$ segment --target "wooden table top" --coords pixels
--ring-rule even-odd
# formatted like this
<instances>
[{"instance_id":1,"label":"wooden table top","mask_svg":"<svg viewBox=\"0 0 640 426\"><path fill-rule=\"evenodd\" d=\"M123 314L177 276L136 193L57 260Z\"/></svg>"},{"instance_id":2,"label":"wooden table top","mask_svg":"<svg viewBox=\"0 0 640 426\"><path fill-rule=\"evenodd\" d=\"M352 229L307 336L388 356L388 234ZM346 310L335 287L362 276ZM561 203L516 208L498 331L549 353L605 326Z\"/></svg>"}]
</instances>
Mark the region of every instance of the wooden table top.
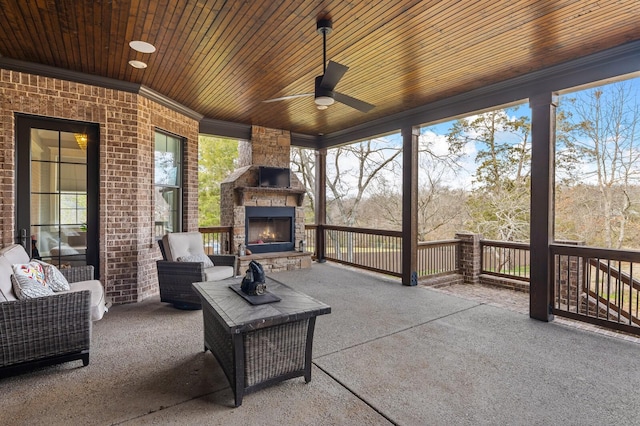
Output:
<instances>
[{"instance_id":1,"label":"wooden table top","mask_svg":"<svg viewBox=\"0 0 640 426\"><path fill-rule=\"evenodd\" d=\"M331 313L331 307L303 293L296 291L282 283L267 277L266 281L267 291L280 297L281 301L258 305L251 305L228 286L239 283L242 279L232 279L215 282L201 282L192 284L201 297L204 305L209 305L220 322L227 327L230 334L235 334L308 318L319 315Z\"/></svg>"}]
</instances>

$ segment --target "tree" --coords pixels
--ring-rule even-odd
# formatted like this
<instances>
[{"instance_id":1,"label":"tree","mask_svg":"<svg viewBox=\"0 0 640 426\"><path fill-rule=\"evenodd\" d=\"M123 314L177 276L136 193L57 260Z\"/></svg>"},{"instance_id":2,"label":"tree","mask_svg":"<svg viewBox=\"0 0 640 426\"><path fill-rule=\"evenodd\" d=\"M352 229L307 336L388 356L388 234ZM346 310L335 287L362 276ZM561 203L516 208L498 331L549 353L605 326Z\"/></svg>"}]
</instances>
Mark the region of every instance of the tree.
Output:
<instances>
[{"instance_id":1,"label":"tree","mask_svg":"<svg viewBox=\"0 0 640 426\"><path fill-rule=\"evenodd\" d=\"M307 190L305 200L305 219L307 223L315 223L315 151L313 150L297 147L291 147L291 168L294 174L299 178L301 182Z\"/></svg>"},{"instance_id":2,"label":"tree","mask_svg":"<svg viewBox=\"0 0 640 426\"><path fill-rule=\"evenodd\" d=\"M327 221L348 226L365 225L358 222L357 211L365 195L370 195L376 182L384 180L384 171L392 172L400 166L397 160L401 152L401 145L395 144L390 139L380 138L335 148L329 151L327 157L327 186L332 197L327 203L327 212L331 210L335 213L339 213L338 217L329 216ZM344 260L353 262L354 250L353 234L349 233L346 243L346 251ZM329 233L329 239L334 243L336 255L341 253L340 241L333 233Z\"/></svg>"},{"instance_id":3,"label":"tree","mask_svg":"<svg viewBox=\"0 0 640 426\"><path fill-rule=\"evenodd\" d=\"M238 155L238 142L234 140L210 136L199 136L198 155L198 201L199 227L220 226L220 184L236 167L236 163Z\"/></svg>"},{"instance_id":4,"label":"tree","mask_svg":"<svg viewBox=\"0 0 640 426\"><path fill-rule=\"evenodd\" d=\"M467 204L470 210L472 226L476 232L481 232L488 238L510 241L519 241L528 240L529 236L530 170L530 120L528 116L511 116L519 109L516 107L508 110L502 109L484 113L468 118L457 120L451 128L447 136L451 152L459 152L469 144L474 144L477 150L475 161L478 165L474 175L474 191Z\"/></svg>"},{"instance_id":5,"label":"tree","mask_svg":"<svg viewBox=\"0 0 640 426\"><path fill-rule=\"evenodd\" d=\"M418 196L417 203L418 225L418 240L422 241L449 238L462 227L462 218L466 217L466 211L463 207L467 198L464 190L451 188L449 180L454 179L461 169L459 162L462 152L453 152L446 149L446 141L441 141L441 136L430 130L421 131L419 139L418 174ZM400 229L402 225L402 194L401 185L402 179L400 174L393 179L384 179L378 187L375 206L367 207L367 210L373 210L386 220L386 227ZM402 172L397 167L394 171Z\"/></svg>"},{"instance_id":6,"label":"tree","mask_svg":"<svg viewBox=\"0 0 640 426\"><path fill-rule=\"evenodd\" d=\"M327 157L328 168L327 173L327 187L331 196L327 201L327 209L333 212L332 221L347 226L356 226L358 222L356 212L365 195L372 193L374 185L384 180L383 171L392 173L400 167L398 159L401 153L401 145L395 144L386 138L379 138L336 148L329 150Z\"/></svg>"},{"instance_id":7,"label":"tree","mask_svg":"<svg viewBox=\"0 0 640 426\"><path fill-rule=\"evenodd\" d=\"M626 240L626 233L630 220L637 218L640 199L636 195L639 182L638 160L640 160L640 149L637 130L639 108L636 91L628 82L619 82L577 93L563 100L560 106L567 120L567 125L562 127L562 134L567 146L566 150L576 165L569 175L568 184L588 183L595 186L598 190L596 199L584 199L575 203L583 208L588 205L593 208L593 224L598 226L603 237L605 247L621 248Z\"/></svg>"}]
</instances>

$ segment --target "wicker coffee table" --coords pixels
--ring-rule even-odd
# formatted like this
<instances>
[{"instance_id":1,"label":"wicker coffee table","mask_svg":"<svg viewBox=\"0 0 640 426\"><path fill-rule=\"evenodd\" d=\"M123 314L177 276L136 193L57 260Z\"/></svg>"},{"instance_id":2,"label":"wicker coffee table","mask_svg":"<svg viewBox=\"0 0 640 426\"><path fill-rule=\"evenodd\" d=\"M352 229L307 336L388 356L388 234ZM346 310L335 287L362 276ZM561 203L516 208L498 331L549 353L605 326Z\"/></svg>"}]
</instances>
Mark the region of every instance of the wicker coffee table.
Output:
<instances>
[{"instance_id":1,"label":"wicker coffee table","mask_svg":"<svg viewBox=\"0 0 640 426\"><path fill-rule=\"evenodd\" d=\"M330 307L275 280L267 278L267 291L280 297L281 301L259 305L252 305L228 287L239 280L226 280L222 282L202 282L192 284L202 301L204 328L204 349L212 352L218 361L228 379L235 397L235 407L241 405L244 394L257 390L278 382L296 377L304 376L306 382L311 381L311 366L313 335L316 316L331 313Z\"/></svg>"}]
</instances>

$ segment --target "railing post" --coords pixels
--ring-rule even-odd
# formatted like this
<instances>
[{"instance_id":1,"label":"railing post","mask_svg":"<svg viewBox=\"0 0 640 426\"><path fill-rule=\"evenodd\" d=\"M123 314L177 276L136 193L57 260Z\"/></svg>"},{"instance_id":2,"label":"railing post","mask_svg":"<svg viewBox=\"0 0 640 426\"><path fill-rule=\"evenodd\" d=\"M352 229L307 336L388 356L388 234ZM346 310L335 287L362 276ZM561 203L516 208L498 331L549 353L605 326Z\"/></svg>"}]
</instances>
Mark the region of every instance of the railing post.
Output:
<instances>
[{"instance_id":1,"label":"railing post","mask_svg":"<svg viewBox=\"0 0 640 426\"><path fill-rule=\"evenodd\" d=\"M324 226L326 223L326 160L327 152L326 148L316 149L315 180L316 180L315 193L315 205L316 233L316 261L320 263L325 262L325 231Z\"/></svg>"},{"instance_id":2,"label":"railing post","mask_svg":"<svg viewBox=\"0 0 640 426\"><path fill-rule=\"evenodd\" d=\"M456 233L454 237L460 241L460 250L459 261L460 273L462 274L464 283L475 284L479 284L479 277L481 270L481 259L482 257L480 240L483 238L482 234L466 233Z\"/></svg>"},{"instance_id":3,"label":"railing post","mask_svg":"<svg viewBox=\"0 0 640 426\"><path fill-rule=\"evenodd\" d=\"M416 126L402 128L403 146L403 173L402 222L402 285L413 286L417 285L417 257L418 231L417 210L418 188L418 150L420 129Z\"/></svg>"},{"instance_id":4,"label":"railing post","mask_svg":"<svg viewBox=\"0 0 640 426\"><path fill-rule=\"evenodd\" d=\"M553 321L552 306L552 287L550 253L549 245L553 242L554 234L554 205L555 170L554 166L555 156L555 139L557 98L551 91L530 98L530 105L532 112L532 122L531 131L532 139L531 172L530 219L530 259L532 267L530 271L530 317L543 321Z\"/></svg>"}]
</instances>

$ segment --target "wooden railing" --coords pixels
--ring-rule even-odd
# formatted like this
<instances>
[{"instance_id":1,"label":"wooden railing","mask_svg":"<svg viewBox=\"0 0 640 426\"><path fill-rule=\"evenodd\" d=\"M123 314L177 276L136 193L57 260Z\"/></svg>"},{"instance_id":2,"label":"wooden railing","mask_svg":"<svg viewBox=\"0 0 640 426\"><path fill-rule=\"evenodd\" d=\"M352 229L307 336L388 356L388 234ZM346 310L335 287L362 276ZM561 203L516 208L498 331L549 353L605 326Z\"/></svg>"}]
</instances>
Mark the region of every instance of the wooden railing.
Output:
<instances>
[{"instance_id":1,"label":"wooden railing","mask_svg":"<svg viewBox=\"0 0 640 426\"><path fill-rule=\"evenodd\" d=\"M591 247L553 244L551 248L552 269L554 273L553 282L553 310L554 314L640 335L640 251L603 249Z\"/></svg>"},{"instance_id":2,"label":"wooden railing","mask_svg":"<svg viewBox=\"0 0 640 426\"><path fill-rule=\"evenodd\" d=\"M601 304L606 311L608 316L614 315L614 317L620 316L640 327L640 319L638 319L640 299L637 294L640 292L640 280L621 270L624 267L631 267L633 264L623 265L621 261L615 262L618 266L613 266L611 261L606 261L590 258L588 266L596 269L596 279L594 284L598 282L598 275L613 277L613 301L601 295L605 293L605 281L601 279L600 285L585 286L588 295L592 300L596 300L596 304ZM625 295L628 288L632 297L627 296L629 306L625 306ZM611 288L612 282L607 280L607 288L606 293L611 293Z\"/></svg>"},{"instance_id":3,"label":"wooden railing","mask_svg":"<svg viewBox=\"0 0 640 426\"><path fill-rule=\"evenodd\" d=\"M552 244L551 248L553 279L553 312L559 315L640 335L640 251L610 250L565 244ZM325 243L325 259L398 277L402 275L402 232L327 225L322 225ZM530 282L530 246L526 243L480 240L481 273L498 277ZM418 277L434 276L460 272L462 241L456 239L444 241L418 243ZM317 225L307 225L305 231L306 247L308 251L316 252Z\"/></svg>"},{"instance_id":4,"label":"wooden railing","mask_svg":"<svg viewBox=\"0 0 640 426\"><path fill-rule=\"evenodd\" d=\"M305 224L305 249L304 251L312 253L312 258L315 259L317 258L316 243L316 239L317 225L309 224Z\"/></svg>"},{"instance_id":5,"label":"wooden railing","mask_svg":"<svg viewBox=\"0 0 640 426\"><path fill-rule=\"evenodd\" d=\"M402 240L400 231L387 231L381 230L327 225L323 225L325 244L325 259L399 277L402 271ZM459 240L449 240L418 243L418 277L429 277L459 272ZM316 246L317 225L305 225L305 233L306 251L312 252L315 259L317 253Z\"/></svg>"},{"instance_id":6,"label":"wooden railing","mask_svg":"<svg viewBox=\"0 0 640 426\"><path fill-rule=\"evenodd\" d=\"M323 225L325 236L325 259L337 262L399 277L402 271L402 233L398 231L387 231L383 230L327 225Z\"/></svg>"},{"instance_id":7,"label":"wooden railing","mask_svg":"<svg viewBox=\"0 0 640 426\"><path fill-rule=\"evenodd\" d=\"M206 252L208 254L227 254L233 251L230 246L232 239L232 227L227 227L217 226L215 227L207 227L199 228L199 231L202 233Z\"/></svg>"},{"instance_id":8,"label":"wooden railing","mask_svg":"<svg viewBox=\"0 0 640 426\"><path fill-rule=\"evenodd\" d=\"M480 240L481 252L481 273L500 277L520 280L529 282L530 274L529 276L530 268L529 255L530 247L528 243L486 240Z\"/></svg>"},{"instance_id":9,"label":"wooden railing","mask_svg":"<svg viewBox=\"0 0 640 426\"><path fill-rule=\"evenodd\" d=\"M417 273L419 278L430 277L455 273L458 273L460 269L460 261L459 257L460 245L460 240L454 239L450 240L423 242L418 243Z\"/></svg>"}]
</instances>

